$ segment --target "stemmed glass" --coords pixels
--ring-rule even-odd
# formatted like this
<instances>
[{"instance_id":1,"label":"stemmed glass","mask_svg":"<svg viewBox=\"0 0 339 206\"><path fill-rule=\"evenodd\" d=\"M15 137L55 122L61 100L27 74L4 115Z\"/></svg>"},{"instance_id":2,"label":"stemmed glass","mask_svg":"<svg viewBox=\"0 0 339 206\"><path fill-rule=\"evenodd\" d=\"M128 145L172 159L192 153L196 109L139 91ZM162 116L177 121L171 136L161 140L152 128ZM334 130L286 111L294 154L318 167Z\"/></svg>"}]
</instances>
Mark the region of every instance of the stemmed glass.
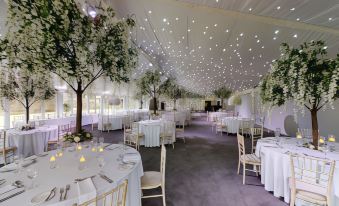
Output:
<instances>
[{"instance_id":1,"label":"stemmed glass","mask_svg":"<svg viewBox=\"0 0 339 206\"><path fill-rule=\"evenodd\" d=\"M38 176L38 172L36 168L34 167L30 168L28 168L26 172L27 172L27 176L31 181L31 185L30 189L31 189L35 187L34 183L34 179Z\"/></svg>"},{"instance_id":2,"label":"stemmed glass","mask_svg":"<svg viewBox=\"0 0 339 206\"><path fill-rule=\"evenodd\" d=\"M23 165L23 163L24 159L22 155L18 154L19 155L15 155L14 158L14 163L16 166L16 173L20 173L22 169Z\"/></svg>"},{"instance_id":3,"label":"stemmed glass","mask_svg":"<svg viewBox=\"0 0 339 206\"><path fill-rule=\"evenodd\" d=\"M103 173L103 169L105 165L105 161L104 157L100 156L98 156L97 159L100 170L99 173Z\"/></svg>"}]
</instances>

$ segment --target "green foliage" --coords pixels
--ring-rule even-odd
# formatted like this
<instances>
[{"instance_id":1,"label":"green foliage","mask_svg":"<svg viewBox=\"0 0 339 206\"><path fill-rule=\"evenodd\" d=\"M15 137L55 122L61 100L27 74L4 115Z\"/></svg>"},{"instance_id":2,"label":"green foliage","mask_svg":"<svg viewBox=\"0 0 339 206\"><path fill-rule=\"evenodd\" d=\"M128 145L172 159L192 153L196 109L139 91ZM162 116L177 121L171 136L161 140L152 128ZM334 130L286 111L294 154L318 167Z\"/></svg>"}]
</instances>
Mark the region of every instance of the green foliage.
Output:
<instances>
[{"instance_id":1,"label":"green foliage","mask_svg":"<svg viewBox=\"0 0 339 206\"><path fill-rule=\"evenodd\" d=\"M294 48L285 43L281 45L282 56L273 62L271 71L262 80L260 84L261 96L263 102L269 103L273 106L278 106L282 105L288 100L293 100L299 108L305 106L310 110L317 110L317 111L328 104L332 105L334 100L339 97L339 56L335 59L330 59L326 57L327 52L323 41L312 41L307 43L303 43L299 48Z\"/></svg>"},{"instance_id":2,"label":"green foliage","mask_svg":"<svg viewBox=\"0 0 339 206\"><path fill-rule=\"evenodd\" d=\"M161 79L161 75L160 71L156 71L158 70L154 71L148 71L138 80L137 81L137 86L139 89L140 90L140 94L144 95L148 95L151 99L152 98L159 96L161 91L162 91L161 86L162 84Z\"/></svg>"},{"instance_id":3,"label":"green foliage","mask_svg":"<svg viewBox=\"0 0 339 206\"><path fill-rule=\"evenodd\" d=\"M217 98L226 99L230 97L232 93L232 91L226 87L224 86L222 87L221 87L218 89L213 91L213 93Z\"/></svg>"},{"instance_id":4,"label":"green foliage","mask_svg":"<svg viewBox=\"0 0 339 206\"><path fill-rule=\"evenodd\" d=\"M168 98L175 101L186 96L186 91L178 85L176 83L174 79L173 78L169 78L162 84L161 89L163 94Z\"/></svg>"}]
</instances>

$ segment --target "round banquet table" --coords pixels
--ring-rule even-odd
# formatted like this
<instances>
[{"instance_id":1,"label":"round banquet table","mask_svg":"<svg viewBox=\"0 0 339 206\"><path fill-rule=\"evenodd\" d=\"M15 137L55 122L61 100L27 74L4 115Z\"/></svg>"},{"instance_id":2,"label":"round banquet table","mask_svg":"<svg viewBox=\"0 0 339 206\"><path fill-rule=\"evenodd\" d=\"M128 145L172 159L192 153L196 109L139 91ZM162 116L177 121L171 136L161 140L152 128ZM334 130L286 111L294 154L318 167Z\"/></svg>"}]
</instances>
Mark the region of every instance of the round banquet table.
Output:
<instances>
[{"instance_id":1,"label":"round banquet table","mask_svg":"<svg viewBox=\"0 0 339 206\"><path fill-rule=\"evenodd\" d=\"M13 129L7 131L7 135L9 146L13 146L17 147L17 153L23 156L23 157L27 157L32 155L37 154L44 152L47 148L48 142L50 140L56 140L58 137L58 127L56 126L44 126L34 129L26 131L22 131Z\"/></svg>"},{"instance_id":2,"label":"round banquet table","mask_svg":"<svg viewBox=\"0 0 339 206\"><path fill-rule=\"evenodd\" d=\"M279 197L284 197L284 201L289 204L290 200L290 194L289 179L291 175L290 160L290 153L311 156L321 158L326 158L332 160L336 160L336 167L334 173L332 196L332 202L334 206L339 206L339 144L335 142L335 151L326 153L309 149L302 147L298 147L296 138L285 138L281 137L281 141L278 146L277 139L278 138L271 137L258 140L256 148L255 154L261 158L261 181L265 186L265 190L272 191L274 196ZM297 200L297 205L302 205L306 204Z\"/></svg>"},{"instance_id":3,"label":"round banquet table","mask_svg":"<svg viewBox=\"0 0 339 206\"><path fill-rule=\"evenodd\" d=\"M160 145L160 133L164 131L165 126L170 123L169 121L159 120L146 120L144 121L140 121L139 124L139 133L143 133L144 134L144 138L140 140L140 145L144 145L146 147L159 147ZM175 127L173 127L173 134L172 141L175 142Z\"/></svg>"},{"instance_id":4,"label":"round banquet table","mask_svg":"<svg viewBox=\"0 0 339 206\"><path fill-rule=\"evenodd\" d=\"M251 121L252 128L254 126L254 122L247 118L231 117L223 117L221 120L223 125L226 125L227 127L227 132L230 133L237 133L239 130L243 121Z\"/></svg>"},{"instance_id":5,"label":"round banquet table","mask_svg":"<svg viewBox=\"0 0 339 206\"><path fill-rule=\"evenodd\" d=\"M23 205L32 205L30 202L33 197L43 192L50 191L52 188L57 187L57 191L54 198L39 205L67 206L86 201L93 198L89 194L99 195L109 191L127 179L128 185L126 203L127 206L141 206L141 183L140 179L143 174L143 169L140 154L134 148L127 147L125 154L135 156L134 165L130 164L123 167L119 166L120 162L116 159L123 153L121 145L112 144L106 147L102 153L92 152L90 148L85 148L80 151L75 151L71 152L69 147L65 149L62 157L57 158L57 166L54 170L50 168L49 159L57 151L51 151L47 156L41 157L34 156L29 158L35 157L37 162L23 169L20 173L8 172L0 172L0 179L6 179L7 186L17 180L23 181L25 186L29 186L31 183L27 176L27 169L34 167L38 170L38 175L34 181L37 186L32 189L25 189L25 192L1 203L2 206ZM98 156L102 156L105 161L105 165L102 170L105 175L113 181L113 183L109 183L98 175L100 171L97 158ZM59 202L60 192L60 188L65 188L65 184L70 184L70 189L67 195L67 199L63 201ZM85 169L79 171L79 157L82 155L86 158ZM75 179L89 177L95 175L95 176L75 184ZM81 193L80 186L89 188L86 193ZM3 184L1 187L5 187Z\"/></svg>"}]
</instances>

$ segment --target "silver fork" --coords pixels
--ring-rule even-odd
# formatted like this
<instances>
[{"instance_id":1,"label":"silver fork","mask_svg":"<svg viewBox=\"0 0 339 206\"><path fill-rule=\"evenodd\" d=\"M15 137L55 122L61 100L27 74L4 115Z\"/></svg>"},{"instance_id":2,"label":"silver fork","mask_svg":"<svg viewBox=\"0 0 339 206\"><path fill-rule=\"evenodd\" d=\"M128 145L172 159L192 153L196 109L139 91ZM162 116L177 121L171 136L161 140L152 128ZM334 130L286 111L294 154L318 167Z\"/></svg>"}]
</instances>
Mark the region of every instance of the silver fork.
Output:
<instances>
[{"instance_id":1,"label":"silver fork","mask_svg":"<svg viewBox=\"0 0 339 206\"><path fill-rule=\"evenodd\" d=\"M60 196L59 201L62 201L63 195L62 195L64 191L64 188L60 188Z\"/></svg>"},{"instance_id":2,"label":"silver fork","mask_svg":"<svg viewBox=\"0 0 339 206\"><path fill-rule=\"evenodd\" d=\"M67 194L69 189L70 189L70 185L68 184L67 183L65 191L64 200L68 199L67 198Z\"/></svg>"}]
</instances>

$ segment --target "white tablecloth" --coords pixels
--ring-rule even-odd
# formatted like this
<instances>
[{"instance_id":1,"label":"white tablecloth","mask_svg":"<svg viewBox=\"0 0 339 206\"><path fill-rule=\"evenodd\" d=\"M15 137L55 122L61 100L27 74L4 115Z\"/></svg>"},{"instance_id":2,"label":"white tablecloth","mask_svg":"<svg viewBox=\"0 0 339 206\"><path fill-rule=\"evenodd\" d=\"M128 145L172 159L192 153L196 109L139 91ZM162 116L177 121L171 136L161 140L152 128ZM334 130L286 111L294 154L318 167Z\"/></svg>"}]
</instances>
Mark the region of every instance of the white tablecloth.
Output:
<instances>
[{"instance_id":1,"label":"white tablecloth","mask_svg":"<svg viewBox=\"0 0 339 206\"><path fill-rule=\"evenodd\" d=\"M264 138L259 140L256 147L256 155L261 158L261 181L265 186L265 190L273 192L274 196L279 197L284 197L284 201L289 204L290 200L290 191L289 184L288 180L291 175L290 172L290 158L288 153L287 155L287 151L294 153L311 155L312 156L323 158L325 155L323 152L316 151L301 147L297 147L296 138L288 138L290 139L283 138L282 142L281 147L277 147L278 145L276 143L275 138ZM339 206L339 143L336 146L336 152L331 152L327 153L325 158L336 160L336 168L334 172L333 187L333 202L335 206Z\"/></svg>"},{"instance_id":2,"label":"white tablecloth","mask_svg":"<svg viewBox=\"0 0 339 206\"><path fill-rule=\"evenodd\" d=\"M113 183L109 183L98 176L100 170L96 156L99 154L97 153L91 152L90 149L84 149L78 154L75 152L69 152L67 148L63 156L59 159L57 158L58 167L54 169L50 169L49 162L50 155L43 157L38 157L36 163L27 168L34 167L38 169L38 177L34 180L38 186L6 201L1 203L1 206L30 205L31 198L40 193L51 190L53 187L57 187L57 192L55 197L51 200L39 205L70 206L79 201L77 186L74 182L74 179L97 175L92 179L98 195L102 194L114 188L126 179L128 180L127 202L126 206L141 206L141 184L140 179L143 174L143 169L141 159L133 166L122 169L119 165L117 158L122 151L118 149L111 150L105 149L102 154L105 160L105 165L103 169L105 175L114 181ZM0 173L0 179L6 179L7 183L5 184L10 184L17 180L23 181L25 185L29 186L30 182L26 176L26 171L24 171L20 174L15 174L12 172ZM66 201L59 202L59 191L61 187L65 187L66 183L71 185L68 195L68 197ZM79 157L81 153L86 159L86 168L81 171L78 168ZM129 147L126 153L135 153L140 157L139 153L135 150ZM119 145L112 145L108 147L114 148ZM55 152L53 150L50 154Z\"/></svg>"},{"instance_id":3,"label":"white tablecloth","mask_svg":"<svg viewBox=\"0 0 339 206\"><path fill-rule=\"evenodd\" d=\"M214 121L215 118L232 117L233 117L233 114L235 113L231 112L209 112L208 115L208 121Z\"/></svg>"},{"instance_id":4,"label":"white tablecloth","mask_svg":"<svg viewBox=\"0 0 339 206\"><path fill-rule=\"evenodd\" d=\"M44 152L47 148L48 139L49 140L56 140L58 137L58 127L56 126L44 126L31 130L25 131L11 130L7 131L7 135L9 144L9 146L13 146L17 147L17 153L26 157Z\"/></svg>"},{"instance_id":5,"label":"white tablecloth","mask_svg":"<svg viewBox=\"0 0 339 206\"><path fill-rule=\"evenodd\" d=\"M49 125L59 125L70 124L71 122L76 120L76 117L74 116L70 116L72 117L67 117L52 119L31 120L29 121L35 122L36 125L42 125L40 124ZM97 114L94 114L90 115L83 115L82 118L82 126L87 125L89 125L93 123L98 123L98 116Z\"/></svg>"},{"instance_id":6,"label":"white tablecloth","mask_svg":"<svg viewBox=\"0 0 339 206\"><path fill-rule=\"evenodd\" d=\"M247 118L227 117L223 117L221 120L223 124L227 126L226 128L226 132L231 133L237 133L241 127L242 122L245 121L249 121L251 120ZM254 121L251 122L251 127L255 126L254 125Z\"/></svg>"},{"instance_id":7,"label":"white tablecloth","mask_svg":"<svg viewBox=\"0 0 339 206\"><path fill-rule=\"evenodd\" d=\"M169 123L168 121L158 120L148 120L144 121L140 121L139 124L139 133L143 133L145 135L144 139L141 139L140 144L140 145L144 145L146 147L159 147L161 142L160 141L160 133L165 130L164 129L166 124L170 124ZM172 139L174 143L175 141L175 127L173 127L173 135Z\"/></svg>"},{"instance_id":8,"label":"white tablecloth","mask_svg":"<svg viewBox=\"0 0 339 206\"><path fill-rule=\"evenodd\" d=\"M99 130L103 130L103 123L110 123L111 125L110 130L119 130L123 128L123 126L124 118L128 118L128 116L111 116L106 115L102 116L99 116L98 129Z\"/></svg>"}]
</instances>

